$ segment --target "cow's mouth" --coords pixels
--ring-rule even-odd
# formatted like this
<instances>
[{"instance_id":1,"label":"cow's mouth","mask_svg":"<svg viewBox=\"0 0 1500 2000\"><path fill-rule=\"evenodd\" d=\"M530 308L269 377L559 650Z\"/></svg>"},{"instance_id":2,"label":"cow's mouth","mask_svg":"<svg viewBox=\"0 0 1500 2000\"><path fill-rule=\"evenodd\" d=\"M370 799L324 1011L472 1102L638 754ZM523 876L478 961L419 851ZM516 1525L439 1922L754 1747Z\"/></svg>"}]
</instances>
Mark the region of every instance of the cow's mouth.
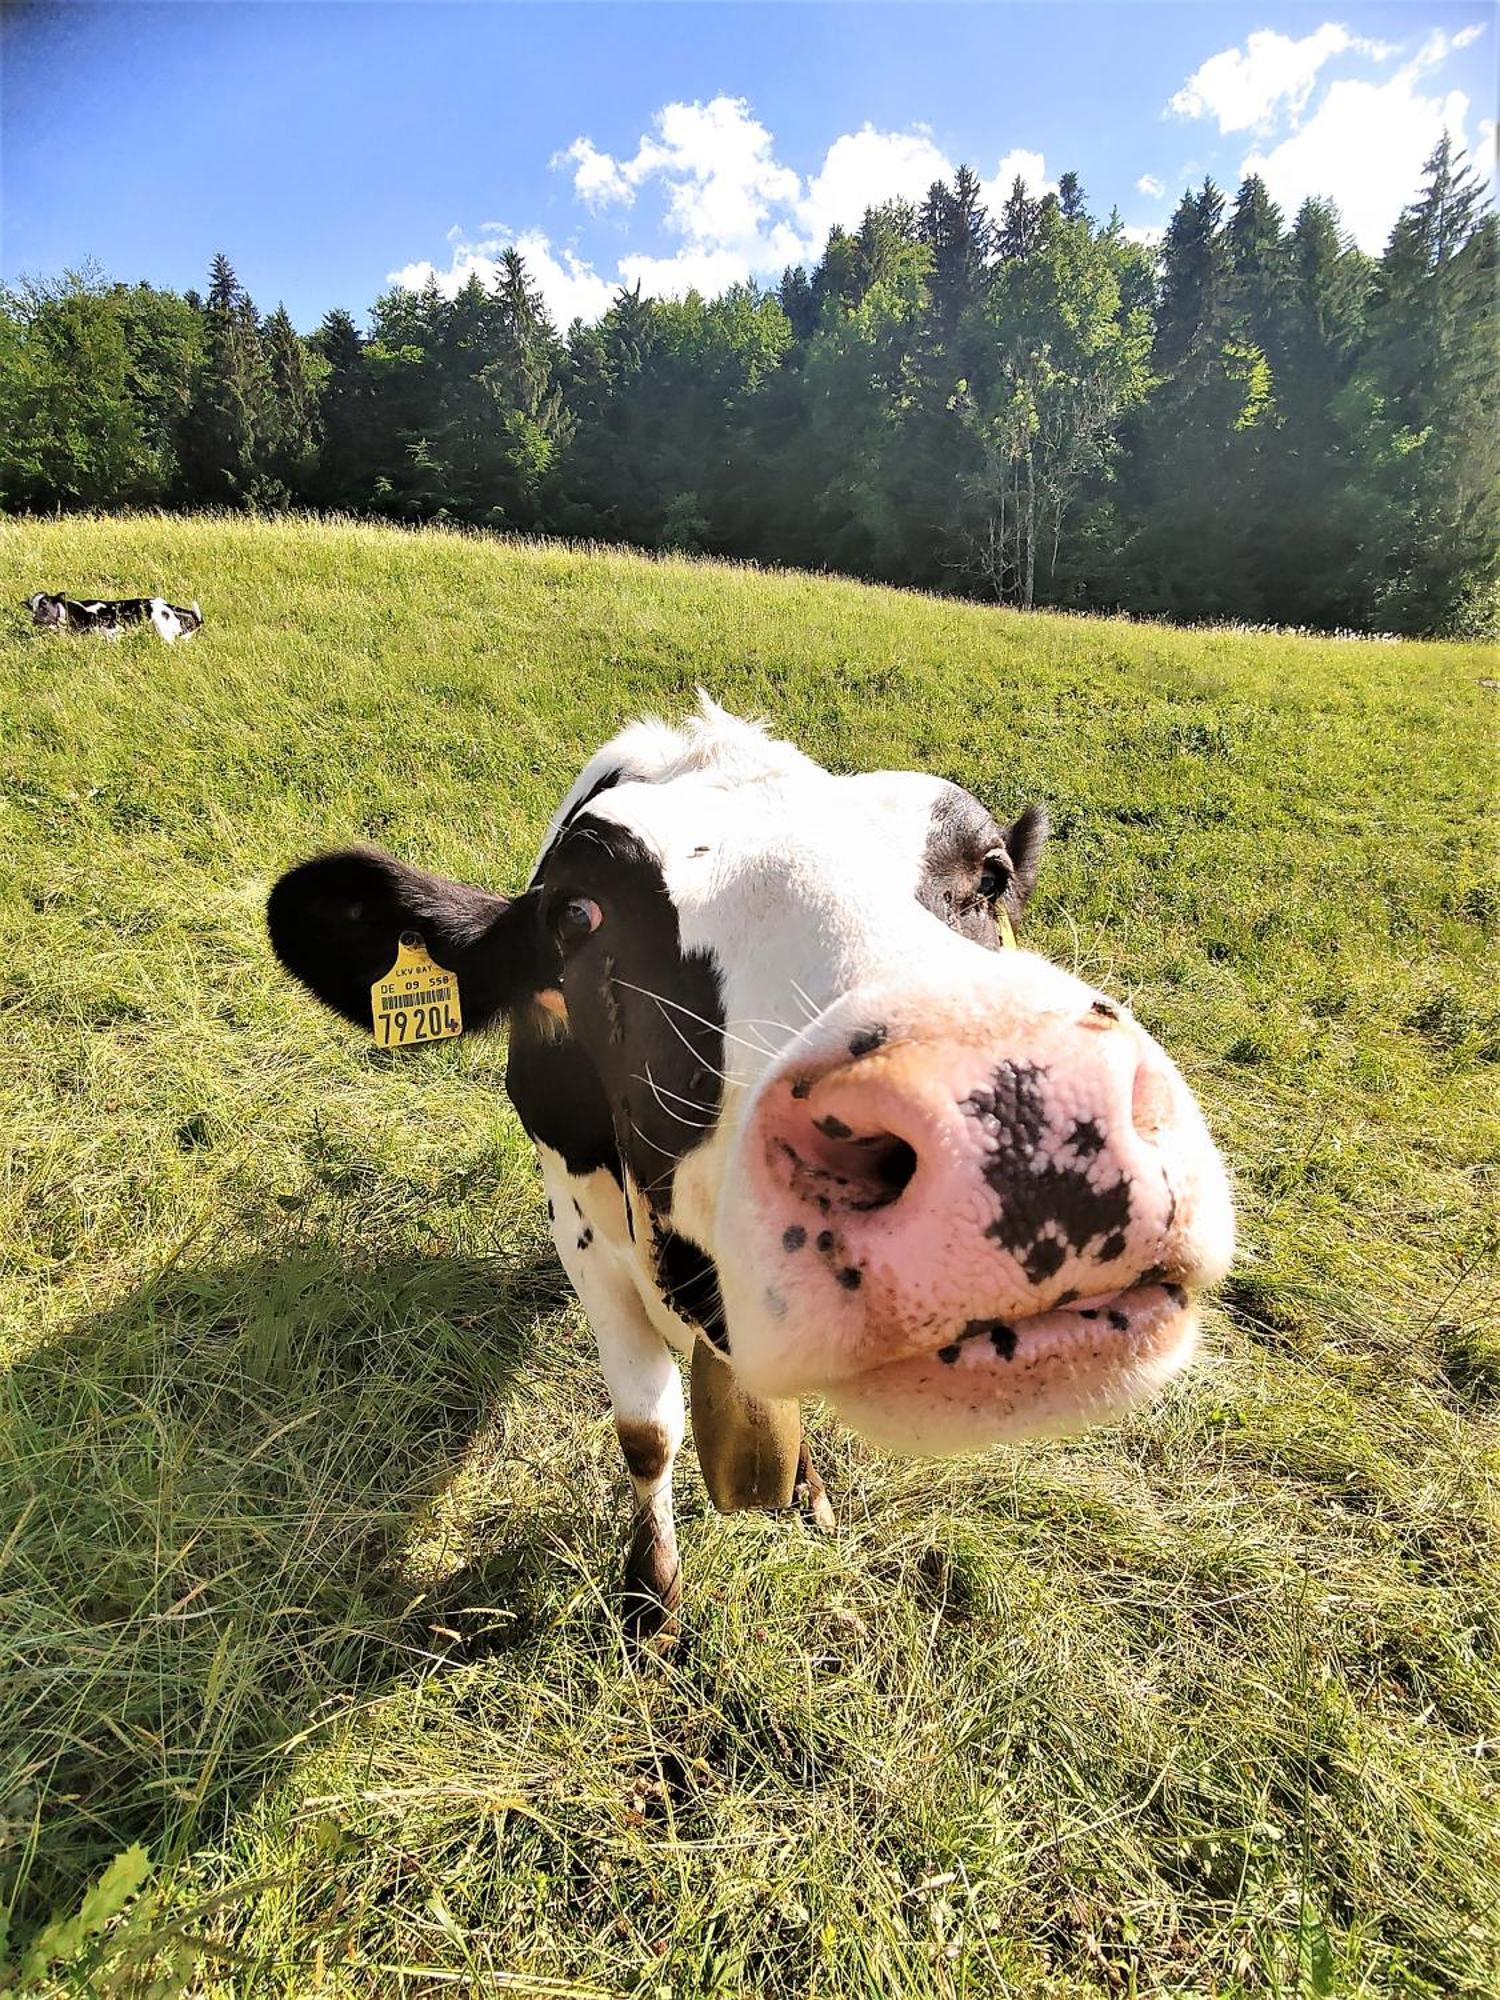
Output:
<instances>
[{"instance_id":1,"label":"cow's mouth","mask_svg":"<svg viewBox=\"0 0 1500 2000\"><path fill-rule=\"evenodd\" d=\"M909 1451L941 1453L975 1449L1008 1437L1065 1433L1122 1413L1157 1391L1190 1360L1197 1344L1198 1316L1195 1298L1176 1283L1146 1283L1020 1319L971 1321L959 1335L928 1352L873 1367L826 1387L823 1392L836 1411L873 1442Z\"/></svg>"}]
</instances>

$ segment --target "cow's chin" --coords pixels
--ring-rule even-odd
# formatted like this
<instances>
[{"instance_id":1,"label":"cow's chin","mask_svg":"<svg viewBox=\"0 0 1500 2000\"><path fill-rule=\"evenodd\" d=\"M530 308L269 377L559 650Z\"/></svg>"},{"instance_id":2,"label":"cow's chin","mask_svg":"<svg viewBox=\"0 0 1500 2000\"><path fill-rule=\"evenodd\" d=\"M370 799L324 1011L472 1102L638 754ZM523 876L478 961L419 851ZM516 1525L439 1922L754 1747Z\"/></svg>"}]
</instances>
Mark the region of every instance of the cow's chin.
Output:
<instances>
[{"instance_id":1,"label":"cow's chin","mask_svg":"<svg viewBox=\"0 0 1500 2000\"><path fill-rule=\"evenodd\" d=\"M1178 1288L1153 1283L988 1329L981 1323L960 1341L819 1385L817 1392L844 1421L875 1444L908 1455L939 1456L979 1450L1006 1440L1071 1433L1115 1417L1150 1399L1193 1358L1199 1335L1197 1302Z\"/></svg>"}]
</instances>

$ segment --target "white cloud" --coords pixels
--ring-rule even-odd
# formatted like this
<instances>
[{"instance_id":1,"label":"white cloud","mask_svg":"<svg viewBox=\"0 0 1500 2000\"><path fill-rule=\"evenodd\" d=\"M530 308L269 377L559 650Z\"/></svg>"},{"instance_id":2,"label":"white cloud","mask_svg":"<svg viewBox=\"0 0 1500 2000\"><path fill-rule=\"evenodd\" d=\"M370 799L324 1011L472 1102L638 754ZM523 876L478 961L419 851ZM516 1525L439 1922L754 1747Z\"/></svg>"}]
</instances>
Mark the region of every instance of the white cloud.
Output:
<instances>
[{"instance_id":1,"label":"white cloud","mask_svg":"<svg viewBox=\"0 0 1500 2000\"><path fill-rule=\"evenodd\" d=\"M529 278L540 292L553 321L565 329L575 317L594 322L606 311L617 287L569 249L555 250L546 234L533 230L514 238L514 245L524 257ZM499 253L512 241L507 231L496 238L486 238L474 244L457 243L448 270L439 270L428 260L418 260L388 274L390 284L417 291L433 281L448 298L453 296L475 275L488 288L499 271Z\"/></svg>"},{"instance_id":2,"label":"white cloud","mask_svg":"<svg viewBox=\"0 0 1500 2000\"><path fill-rule=\"evenodd\" d=\"M1380 62L1395 52L1392 45L1356 38L1341 24L1325 23L1299 40L1268 29L1250 33L1243 48L1228 48L1207 59L1170 101L1168 110L1187 118L1216 117L1221 134L1247 130L1269 133L1280 116L1296 121L1305 107L1321 69L1332 58L1353 49Z\"/></svg>"},{"instance_id":3,"label":"white cloud","mask_svg":"<svg viewBox=\"0 0 1500 2000\"><path fill-rule=\"evenodd\" d=\"M588 138L580 136L561 154L555 156L553 164L560 165L570 161L575 165L574 188L579 198L591 207L599 207L615 201L630 203L634 201L634 190L628 178L611 156L598 150Z\"/></svg>"},{"instance_id":4,"label":"white cloud","mask_svg":"<svg viewBox=\"0 0 1500 2000\"><path fill-rule=\"evenodd\" d=\"M564 326L575 316L598 319L619 286L639 284L651 296L681 296L693 288L709 296L752 277L772 282L788 264L815 262L833 225L857 228L866 209L897 198L919 203L935 180L952 180L955 165L924 127L885 132L869 124L836 137L807 181L777 158L773 136L741 98L720 95L704 103L671 103L661 108L631 154L615 157L582 135L553 157L552 166L569 170L574 194L590 211L633 208L648 189L662 200L661 225L681 246L667 255L633 251L618 258L612 278L571 249L558 249L539 231L515 239L555 319ZM451 232L452 256L445 271L422 259L389 274L392 283L418 288L433 279L451 296L473 273L488 281L511 231L486 223L478 241L464 242L461 231ZM1051 188L1042 154L1018 149L1005 155L982 187L985 202L998 211L1019 174L1035 196Z\"/></svg>"},{"instance_id":5,"label":"white cloud","mask_svg":"<svg viewBox=\"0 0 1500 2000\"><path fill-rule=\"evenodd\" d=\"M1124 234L1127 241L1148 247L1154 247L1160 243L1164 234L1164 227L1157 225L1125 225Z\"/></svg>"},{"instance_id":6,"label":"white cloud","mask_svg":"<svg viewBox=\"0 0 1500 2000\"><path fill-rule=\"evenodd\" d=\"M1056 191L1056 184L1047 179L1043 153L1014 148L999 160L993 175L981 183L981 195L992 216L998 216L1018 177L1025 183L1030 195L1035 198L1045 193Z\"/></svg>"},{"instance_id":7,"label":"white cloud","mask_svg":"<svg viewBox=\"0 0 1500 2000\"><path fill-rule=\"evenodd\" d=\"M1149 173L1141 175L1136 184L1137 191L1153 199L1160 199L1165 193L1164 182Z\"/></svg>"},{"instance_id":8,"label":"white cloud","mask_svg":"<svg viewBox=\"0 0 1500 2000\"><path fill-rule=\"evenodd\" d=\"M868 123L857 132L839 136L827 150L820 170L810 178L805 198L798 204L798 220L807 242L802 255L817 256L832 226L857 227L867 208L902 198L919 204L935 180L952 178L953 165L925 131L883 132Z\"/></svg>"},{"instance_id":9,"label":"white cloud","mask_svg":"<svg viewBox=\"0 0 1500 2000\"><path fill-rule=\"evenodd\" d=\"M800 176L774 160L772 134L754 118L746 100L721 95L704 104L673 102L656 113L654 134L643 135L633 156L620 161L580 136L558 159L572 164L574 192L591 206L634 201L637 189L658 179L667 193L666 225L693 245L754 246L773 208L795 203L801 192Z\"/></svg>"},{"instance_id":10,"label":"white cloud","mask_svg":"<svg viewBox=\"0 0 1500 2000\"><path fill-rule=\"evenodd\" d=\"M1424 95L1416 86L1424 68L1432 66L1420 57L1383 84L1352 78L1331 83L1316 111L1299 130L1268 151L1251 153L1243 162L1242 173L1258 173L1290 217L1308 196L1328 196L1337 203L1344 222L1361 248L1373 254L1381 250L1400 211L1416 195L1423 163L1445 130L1464 148L1470 99L1456 88L1441 95Z\"/></svg>"}]
</instances>

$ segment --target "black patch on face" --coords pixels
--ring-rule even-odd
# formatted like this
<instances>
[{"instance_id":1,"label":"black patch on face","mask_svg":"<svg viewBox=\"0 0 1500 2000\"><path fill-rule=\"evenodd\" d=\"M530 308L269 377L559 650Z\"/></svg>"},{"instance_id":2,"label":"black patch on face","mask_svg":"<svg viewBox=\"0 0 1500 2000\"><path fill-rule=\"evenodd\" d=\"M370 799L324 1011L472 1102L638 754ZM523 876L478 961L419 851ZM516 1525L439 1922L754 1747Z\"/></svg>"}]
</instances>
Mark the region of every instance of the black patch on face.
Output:
<instances>
[{"instance_id":1,"label":"black patch on face","mask_svg":"<svg viewBox=\"0 0 1500 2000\"><path fill-rule=\"evenodd\" d=\"M961 935L991 950L1000 948L995 905L979 892L987 857L1000 857L1008 883L998 901L1014 924L1018 923L1034 885L1048 829L1046 812L1039 806L1028 807L1010 827L1003 829L977 799L957 784L946 784L933 805L917 896L922 905Z\"/></svg>"},{"instance_id":2,"label":"black patch on face","mask_svg":"<svg viewBox=\"0 0 1500 2000\"><path fill-rule=\"evenodd\" d=\"M862 1274L856 1267L845 1267L837 1273L837 1282L841 1288L850 1291L859 1289L862 1282Z\"/></svg>"},{"instance_id":3,"label":"black patch on face","mask_svg":"<svg viewBox=\"0 0 1500 2000\"><path fill-rule=\"evenodd\" d=\"M512 1014L505 1084L527 1136L561 1155L569 1173L581 1177L606 1170L620 1183L622 1172L609 1106L591 1064L569 1037L556 1035L546 1017L529 1005Z\"/></svg>"},{"instance_id":4,"label":"black patch on face","mask_svg":"<svg viewBox=\"0 0 1500 2000\"><path fill-rule=\"evenodd\" d=\"M800 1225L791 1225L784 1230L782 1238L782 1248L789 1253L798 1251L805 1246L807 1238L805 1229Z\"/></svg>"},{"instance_id":5,"label":"black patch on face","mask_svg":"<svg viewBox=\"0 0 1500 2000\"><path fill-rule=\"evenodd\" d=\"M586 1227L578 1236L576 1246L579 1251L586 1251L593 1242L593 1231L591 1227Z\"/></svg>"},{"instance_id":6,"label":"black patch on face","mask_svg":"<svg viewBox=\"0 0 1500 2000\"><path fill-rule=\"evenodd\" d=\"M961 1350L959 1343L952 1343L937 1350L937 1359L945 1365L952 1365L956 1363L959 1357Z\"/></svg>"},{"instance_id":7,"label":"black patch on face","mask_svg":"<svg viewBox=\"0 0 1500 2000\"><path fill-rule=\"evenodd\" d=\"M1046 1072L1037 1065L1006 1061L995 1070L990 1089L973 1092L962 1107L979 1121L993 1144L982 1171L986 1181L999 1200L999 1213L985 1232L1013 1254L1032 1283L1042 1283L1062 1267L1068 1249L1080 1254L1097 1241L1110 1240L1129 1223L1132 1189L1125 1178L1101 1187L1093 1184L1083 1167L1039 1158L1048 1129L1042 1083Z\"/></svg>"},{"instance_id":8,"label":"black patch on face","mask_svg":"<svg viewBox=\"0 0 1500 2000\"><path fill-rule=\"evenodd\" d=\"M634 833L582 812L553 846L538 889L540 929L550 936L552 916L571 900L585 896L599 905L599 928L561 953L558 978L567 1008L568 1034L554 1044L553 1071L563 1068L563 1058L577 1070L571 1093L581 1122L577 1142L600 1151L604 1131L655 1213L670 1214L675 1167L715 1131L722 1103L723 1012L718 971L709 955L683 951L677 915L657 860ZM527 1085L519 1075L511 1085L513 1097ZM530 1116L546 1118L545 1107L534 1104ZM539 1126L534 1135L556 1145Z\"/></svg>"},{"instance_id":9,"label":"black patch on face","mask_svg":"<svg viewBox=\"0 0 1500 2000\"><path fill-rule=\"evenodd\" d=\"M847 1141L853 1137L852 1129L836 1117L830 1115L814 1121L815 1128L831 1141Z\"/></svg>"},{"instance_id":10,"label":"black patch on face","mask_svg":"<svg viewBox=\"0 0 1500 2000\"><path fill-rule=\"evenodd\" d=\"M730 1352L716 1265L710 1256L689 1239L669 1229L656 1228L653 1245L656 1283L664 1302L683 1319L698 1329L718 1351L726 1355Z\"/></svg>"},{"instance_id":11,"label":"black patch on face","mask_svg":"<svg viewBox=\"0 0 1500 2000\"><path fill-rule=\"evenodd\" d=\"M1111 1310L1108 1314L1109 1324L1118 1332L1127 1332L1129 1325L1128 1317L1122 1312Z\"/></svg>"}]
</instances>

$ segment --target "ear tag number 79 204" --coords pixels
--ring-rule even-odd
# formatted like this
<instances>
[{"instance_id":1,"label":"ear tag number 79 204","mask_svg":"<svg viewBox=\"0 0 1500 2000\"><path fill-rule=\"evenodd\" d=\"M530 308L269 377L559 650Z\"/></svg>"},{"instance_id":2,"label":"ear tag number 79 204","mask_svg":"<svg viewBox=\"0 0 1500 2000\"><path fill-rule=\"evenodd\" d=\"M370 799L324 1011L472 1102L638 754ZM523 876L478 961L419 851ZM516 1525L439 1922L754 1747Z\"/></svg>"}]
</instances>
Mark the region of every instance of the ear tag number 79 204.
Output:
<instances>
[{"instance_id":1,"label":"ear tag number 79 204","mask_svg":"<svg viewBox=\"0 0 1500 2000\"><path fill-rule=\"evenodd\" d=\"M394 965L371 987L373 1033L379 1047L407 1047L457 1036L463 1031L457 974L434 963L420 935L409 931L401 936Z\"/></svg>"}]
</instances>

